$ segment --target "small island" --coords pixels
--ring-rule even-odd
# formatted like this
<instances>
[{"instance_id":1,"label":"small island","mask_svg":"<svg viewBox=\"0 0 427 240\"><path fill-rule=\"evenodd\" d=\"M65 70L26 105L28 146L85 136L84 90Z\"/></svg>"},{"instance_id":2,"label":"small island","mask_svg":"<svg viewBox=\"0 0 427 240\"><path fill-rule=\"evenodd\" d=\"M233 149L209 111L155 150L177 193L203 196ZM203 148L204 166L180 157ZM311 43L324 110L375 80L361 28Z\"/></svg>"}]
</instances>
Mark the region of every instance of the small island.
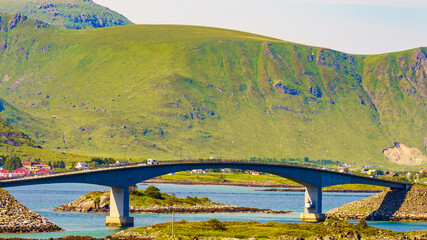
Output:
<instances>
[{"instance_id":1,"label":"small island","mask_svg":"<svg viewBox=\"0 0 427 240\"><path fill-rule=\"evenodd\" d=\"M150 186L143 190L130 189L129 206L130 213L164 214L177 213L230 213L235 212L283 214L288 214L292 211L275 211L267 209L262 209L242 207L213 202L207 197L201 198L188 196L185 198L181 198L177 197L172 194L163 193L157 188L153 186ZM86 194L71 203L65 204L55 208L54 211L75 212L85 212L92 213L109 212L110 196L110 191L95 191Z\"/></svg>"}]
</instances>

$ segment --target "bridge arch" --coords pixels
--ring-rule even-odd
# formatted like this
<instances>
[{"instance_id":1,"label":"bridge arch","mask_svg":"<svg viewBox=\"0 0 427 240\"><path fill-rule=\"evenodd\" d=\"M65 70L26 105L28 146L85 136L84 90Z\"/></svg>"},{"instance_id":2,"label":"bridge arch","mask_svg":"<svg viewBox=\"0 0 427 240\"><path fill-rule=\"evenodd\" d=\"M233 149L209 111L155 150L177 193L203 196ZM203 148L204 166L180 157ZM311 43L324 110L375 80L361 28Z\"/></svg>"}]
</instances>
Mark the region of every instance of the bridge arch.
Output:
<instances>
[{"instance_id":1,"label":"bridge arch","mask_svg":"<svg viewBox=\"0 0 427 240\"><path fill-rule=\"evenodd\" d=\"M292 180L306 187L304 200L305 212L301 214L301 221L320 221L324 219L324 214L322 214L322 188L328 186L343 184L368 184L388 187L396 189L407 189L408 185L404 183L375 179L330 171L316 169L312 168L279 164L249 162L231 161L221 161L177 162L163 162L158 165L137 164L105 168L95 169L59 174L18 179L4 180L0 181L0 187L40 184L59 183L87 183L108 186L112 188L110 202L110 215L107 219L107 225L120 226L133 226L133 218L129 218L129 194L128 187L137 183L159 176L170 173L196 169L228 168L232 169L253 170L274 174Z\"/></svg>"}]
</instances>

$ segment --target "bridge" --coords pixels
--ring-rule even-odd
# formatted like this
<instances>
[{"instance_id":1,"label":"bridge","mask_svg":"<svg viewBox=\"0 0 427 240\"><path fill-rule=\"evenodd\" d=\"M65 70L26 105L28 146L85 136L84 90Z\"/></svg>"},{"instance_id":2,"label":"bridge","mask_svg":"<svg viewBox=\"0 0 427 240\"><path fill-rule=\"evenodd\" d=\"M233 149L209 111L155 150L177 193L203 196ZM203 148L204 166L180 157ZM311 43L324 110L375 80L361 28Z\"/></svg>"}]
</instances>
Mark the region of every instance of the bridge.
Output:
<instances>
[{"instance_id":1,"label":"bridge","mask_svg":"<svg viewBox=\"0 0 427 240\"><path fill-rule=\"evenodd\" d=\"M410 188L411 184L384 180L312 168L275 163L234 161L230 160L207 160L203 161L169 161L161 162L157 165L148 165L145 163L136 163L128 165L115 166L68 172L59 173L50 175L32 176L13 179L6 179L0 180L0 188L27 185L61 183L84 183L101 185L111 187L110 204L110 216L106 216L106 226L133 226L133 218L129 216L129 187L137 183L159 176L170 173L195 169L220 169L225 168L247 170L255 170L280 176L291 180L305 186L304 213L301 213L301 221L312 222L324 221L325 216L322 212L322 188L328 186L346 184L367 184L388 187L395 190L406 190Z\"/></svg>"}]
</instances>

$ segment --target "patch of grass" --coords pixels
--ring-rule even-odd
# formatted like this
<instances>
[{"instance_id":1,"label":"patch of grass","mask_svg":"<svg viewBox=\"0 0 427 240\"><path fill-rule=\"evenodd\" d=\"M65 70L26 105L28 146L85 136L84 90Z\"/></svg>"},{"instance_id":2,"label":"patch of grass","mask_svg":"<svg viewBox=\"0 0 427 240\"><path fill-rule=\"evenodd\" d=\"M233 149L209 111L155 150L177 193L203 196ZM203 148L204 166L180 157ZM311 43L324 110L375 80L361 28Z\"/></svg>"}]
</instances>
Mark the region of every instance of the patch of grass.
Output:
<instances>
[{"instance_id":1,"label":"patch of grass","mask_svg":"<svg viewBox=\"0 0 427 240\"><path fill-rule=\"evenodd\" d=\"M282 237L294 237L292 238L302 237L307 239L319 235L323 237L328 236L333 236L339 239L344 239L353 238L356 234L363 238L376 237L402 237L413 233L400 233L359 224L355 225L344 221L337 221L329 220L323 223L302 223L298 224L286 223L277 223L273 222L267 223L258 223L253 221L247 222L221 222L215 219L208 220L210 221L196 222L188 222L184 220L175 223L175 237L186 239L196 236L200 239L215 238L232 238L247 239L251 238L260 239L278 239ZM145 236L154 236L158 239L166 239L170 238L172 233L171 228L171 223L162 223L154 225L125 230L125 232L130 232L139 233ZM419 232L416 234L421 234L424 232Z\"/></svg>"},{"instance_id":2,"label":"patch of grass","mask_svg":"<svg viewBox=\"0 0 427 240\"><path fill-rule=\"evenodd\" d=\"M210 171L209 174L193 174L190 170L185 172L178 172L173 175L163 175L155 178L159 180L171 181L186 182L190 181L197 182L221 182L234 183L238 184L241 183L252 184L275 185L282 185L280 184L288 185L303 186L298 183L294 182L290 180L276 175L265 173L259 175L255 175L243 173L224 173L214 172ZM357 184L346 184L344 185L337 185L323 188L326 189L339 189L362 190L384 190L389 188L371 185Z\"/></svg>"}]
</instances>

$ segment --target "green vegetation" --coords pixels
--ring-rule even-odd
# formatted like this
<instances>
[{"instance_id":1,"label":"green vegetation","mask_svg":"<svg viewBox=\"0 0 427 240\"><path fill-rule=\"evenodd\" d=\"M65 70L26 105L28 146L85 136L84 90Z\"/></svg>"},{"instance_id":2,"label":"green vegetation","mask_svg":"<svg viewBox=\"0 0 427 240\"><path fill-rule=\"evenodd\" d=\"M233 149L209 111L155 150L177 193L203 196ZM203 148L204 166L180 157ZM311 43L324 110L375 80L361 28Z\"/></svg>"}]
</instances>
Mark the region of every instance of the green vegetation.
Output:
<instances>
[{"instance_id":1,"label":"green vegetation","mask_svg":"<svg viewBox=\"0 0 427 240\"><path fill-rule=\"evenodd\" d=\"M162 193L159 189L153 186L149 186L144 190L130 190L130 200L129 205L135 208L142 208L140 207L148 208L158 206L179 206L184 207L201 206L224 205L224 204L212 202L208 197L200 198L187 196L186 198L180 198L166 193ZM82 196L79 200L86 202L93 201L99 203L102 195L110 195L109 191L105 192L99 191L95 191L86 194ZM105 201L108 203L110 201Z\"/></svg>"},{"instance_id":2,"label":"green vegetation","mask_svg":"<svg viewBox=\"0 0 427 240\"><path fill-rule=\"evenodd\" d=\"M334 236L337 239L354 239L377 237L400 237L427 234L427 231L400 233L368 226L364 220L355 225L344 221L337 221L329 220L323 223L302 223L298 224L286 223L260 223L252 221L246 222L221 222L215 219L208 220L210 221L196 222L188 222L184 220L175 223L174 226L175 239L192 239L196 236L199 239L226 238L241 239L283 239L283 237L290 238L319 239L318 237ZM124 234L129 233L137 234L141 237L148 237L158 239L170 239L172 235L172 230L171 223L163 223L150 226L124 230Z\"/></svg>"},{"instance_id":3,"label":"green vegetation","mask_svg":"<svg viewBox=\"0 0 427 240\"><path fill-rule=\"evenodd\" d=\"M386 169L402 169L397 165L386 161L381 151L399 141L427 153L423 142L426 113L425 100L421 93L425 92L424 73L421 63L427 51L423 48L396 53L369 56L356 56L319 48L300 45L252 34L213 28L182 26L129 25L120 27L73 31L47 26L29 19L24 20L2 14L1 26L7 33L0 32L0 95L9 103L0 114L7 121L23 131L44 148L78 156L85 156L143 158L169 159L190 158L195 159L216 156L226 159L248 159L254 156L282 159L327 159L364 165L381 165Z\"/></svg>"},{"instance_id":4,"label":"green vegetation","mask_svg":"<svg viewBox=\"0 0 427 240\"><path fill-rule=\"evenodd\" d=\"M153 186L149 186L144 190L136 190L130 191L130 205L138 208L142 207L165 206L176 206L189 207L198 205L200 206L223 205L223 204L211 202L211 200L206 197L202 198L192 197L188 196L185 198L181 198L165 193L161 193L159 189Z\"/></svg>"},{"instance_id":5,"label":"green vegetation","mask_svg":"<svg viewBox=\"0 0 427 240\"><path fill-rule=\"evenodd\" d=\"M12 147L13 146L20 146L25 145L34 147L38 145L37 144L25 134L22 132L18 130L9 124L3 119L0 116L0 146L4 146L7 145ZM1 101L0 103L0 113L1 111Z\"/></svg>"},{"instance_id":6,"label":"green vegetation","mask_svg":"<svg viewBox=\"0 0 427 240\"><path fill-rule=\"evenodd\" d=\"M21 14L31 18L36 19L63 28L78 29L93 28L108 27L133 24L130 21L120 14L97 4L89 0L46 0L42 1L36 0L0 0L0 12L11 14Z\"/></svg>"},{"instance_id":7,"label":"green vegetation","mask_svg":"<svg viewBox=\"0 0 427 240\"><path fill-rule=\"evenodd\" d=\"M116 161L115 159L111 158L103 158L105 159L99 158L92 158L88 164L90 167L105 166L110 164L114 164Z\"/></svg>"},{"instance_id":8,"label":"green vegetation","mask_svg":"<svg viewBox=\"0 0 427 240\"><path fill-rule=\"evenodd\" d=\"M5 169L10 172L21 167L22 167L22 163L20 158L16 156L9 157L1 155L0 156L0 164L5 166L4 167Z\"/></svg>"},{"instance_id":9,"label":"green vegetation","mask_svg":"<svg viewBox=\"0 0 427 240\"><path fill-rule=\"evenodd\" d=\"M246 184L263 185L267 186L272 185L290 185L301 186L300 184L276 175L268 174L255 175L238 172L234 173L228 173L212 172L211 170L209 174L193 174L190 170L185 172L179 172L174 175L163 175L155 178L156 180L167 181L176 182L174 181L183 182L205 182L218 183L222 182L238 184ZM383 190L388 188L378 186L359 184L347 184L345 185L337 185L329 187L325 187L324 189L339 189L362 190Z\"/></svg>"}]
</instances>

